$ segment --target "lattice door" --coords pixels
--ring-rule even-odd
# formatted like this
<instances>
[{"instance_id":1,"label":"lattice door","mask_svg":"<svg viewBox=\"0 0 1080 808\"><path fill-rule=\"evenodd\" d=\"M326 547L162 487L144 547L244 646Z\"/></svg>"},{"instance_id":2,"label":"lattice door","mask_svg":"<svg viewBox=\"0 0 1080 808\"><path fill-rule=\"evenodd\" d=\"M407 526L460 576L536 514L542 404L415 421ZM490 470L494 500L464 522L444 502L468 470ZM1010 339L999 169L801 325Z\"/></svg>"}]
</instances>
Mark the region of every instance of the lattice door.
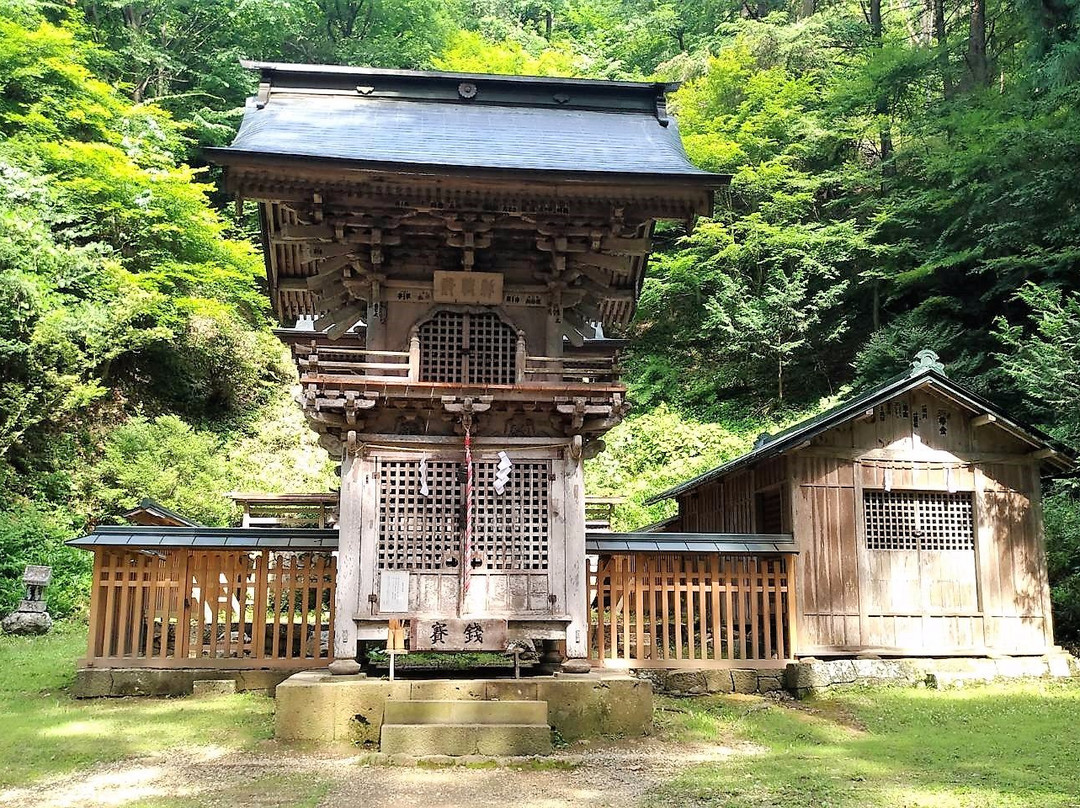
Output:
<instances>
[{"instance_id":1,"label":"lattice door","mask_svg":"<svg viewBox=\"0 0 1080 808\"><path fill-rule=\"evenodd\" d=\"M972 492L942 492L866 490L863 494L864 523L869 583L865 590L869 611L889 614L916 613L969 613L978 608Z\"/></svg>"},{"instance_id":2,"label":"lattice door","mask_svg":"<svg viewBox=\"0 0 1080 808\"><path fill-rule=\"evenodd\" d=\"M430 382L480 384L514 384L516 379L517 333L494 312L478 313L463 313L440 311L418 328L420 343L420 380Z\"/></svg>"},{"instance_id":3,"label":"lattice door","mask_svg":"<svg viewBox=\"0 0 1080 808\"><path fill-rule=\"evenodd\" d=\"M461 550L460 531L464 487L459 477L460 463L430 460L427 465L428 497L421 494L420 461L398 461L380 460L379 465L380 483L378 569L417 570L439 570L457 567Z\"/></svg>"},{"instance_id":4,"label":"lattice door","mask_svg":"<svg viewBox=\"0 0 1080 808\"><path fill-rule=\"evenodd\" d=\"M549 561L549 511L548 507L550 467L548 462L519 462L513 466L510 479L502 495L493 488L497 465L493 462L476 463L476 487L474 493L474 551L482 555L485 568L497 570L547 570Z\"/></svg>"},{"instance_id":5,"label":"lattice door","mask_svg":"<svg viewBox=\"0 0 1080 808\"><path fill-rule=\"evenodd\" d=\"M378 464L380 485L377 562L378 571L407 571L410 578L410 610L431 613L444 613L456 610L463 566L471 560L462 557L464 529L464 464L452 461L426 461L427 497L421 494L420 460L380 460ZM516 461L503 494L495 492L496 460L474 461L472 553L483 562L471 568L470 604L474 611L489 609L494 612L533 612L547 609L548 576L551 563L549 497L551 467L549 461Z\"/></svg>"},{"instance_id":6,"label":"lattice door","mask_svg":"<svg viewBox=\"0 0 1080 808\"><path fill-rule=\"evenodd\" d=\"M517 335L514 329L505 323L494 313L467 315L468 321L469 349L467 371L467 381L471 384L513 384L516 380Z\"/></svg>"}]
</instances>

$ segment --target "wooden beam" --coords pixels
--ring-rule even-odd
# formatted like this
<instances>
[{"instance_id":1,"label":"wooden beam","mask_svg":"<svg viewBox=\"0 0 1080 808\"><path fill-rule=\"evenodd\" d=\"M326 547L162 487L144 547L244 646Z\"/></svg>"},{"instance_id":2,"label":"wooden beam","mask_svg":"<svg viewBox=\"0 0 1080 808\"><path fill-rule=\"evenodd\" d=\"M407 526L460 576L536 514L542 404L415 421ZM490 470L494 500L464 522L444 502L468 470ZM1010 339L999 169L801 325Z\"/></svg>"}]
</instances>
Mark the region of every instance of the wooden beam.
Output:
<instances>
[{"instance_id":1,"label":"wooden beam","mask_svg":"<svg viewBox=\"0 0 1080 808\"><path fill-rule=\"evenodd\" d=\"M326 336L330 339L336 339L341 336L360 321L367 312L367 304L362 304L356 307L349 307L346 311L350 312L344 315L342 319L326 331ZM355 312L354 309L359 309L359 313Z\"/></svg>"},{"instance_id":2,"label":"wooden beam","mask_svg":"<svg viewBox=\"0 0 1080 808\"><path fill-rule=\"evenodd\" d=\"M995 423L999 419L994 415L988 413L972 417L970 421L971 426L975 428Z\"/></svg>"},{"instance_id":3,"label":"wooden beam","mask_svg":"<svg viewBox=\"0 0 1080 808\"><path fill-rule=\"evenodd\" d=\"M1054 450L1049 448L1043 448L1028 453L1028 457L1033 460L1039 461L1055 457L1058 453Z\"/></svg>"},{"instance_id":4,"label":"wooden beam","mask_svg":"<svg viewBox=\"0 0 1080 808\"><path fill-rule=\"evenodd\" d=\"M367 305L361 303L357 303L328 313L315 320L313 328L317 331L321 331L325 329L329 326L335 325L355 315L357 316L352 321L353 325L366 313Z\"/></svg>"},{"instance_id":5,"label":"wooden beam","mask_svg":"<svg viewBox=\"0 0 1080 808\"><path fill-rule=\"evenodd\" d=\"M571 256L571 261L573 265L584 264L606 270L621 272L627 271L630 267L629 263L630 261L629 257L604 254L589 252L577 253Z\"/></svg>"}]
</instances>

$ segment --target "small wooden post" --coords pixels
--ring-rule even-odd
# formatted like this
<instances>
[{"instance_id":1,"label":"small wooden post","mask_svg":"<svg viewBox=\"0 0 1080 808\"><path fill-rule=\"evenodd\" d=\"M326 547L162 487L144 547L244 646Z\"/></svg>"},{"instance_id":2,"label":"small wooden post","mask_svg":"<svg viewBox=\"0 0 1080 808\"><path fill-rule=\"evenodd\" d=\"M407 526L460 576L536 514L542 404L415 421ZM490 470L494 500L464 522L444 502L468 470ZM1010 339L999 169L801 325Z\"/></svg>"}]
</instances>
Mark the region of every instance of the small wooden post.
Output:
<instances>
[{"instance_id":1,"label":"small wooden post","mask_svg":"<svg viewBox=\"0 0 1080 808\"><path fill-rule=\"evenodd\" d=\"M519 385L525 381L525 373L527 361L527 349L525 335L524 331L519 331L517 336L516 351L516 381Z\"/></svg>"},{"instance_id":2,"label":"small wooden post","mask_svg":"<svg viewBox=\"0 0 1080 808\"><path fill-rule=\"evenodd\" d=\"M389 656L389 681L395 681L396 665L396 656L399 654L407 654L408 652L405 647L405 632L399 619L389 620L388 629L387 647L386 651Z\"/></svg>"},{"instance_id":3,"label":"small wooden post","mask_svg":"<svg viewBox=\"0 0 1080 808\"><path fill-rule=\"evenodd\" d=\"M418 333L414 333L410 340L409 356L408 377L408 381L419 381L420 359L420 338Z\"/></svg>"},{"instance_id":4,"label":"small wooden post","mask_svg":"<svg viewBox=\"0 0 1080 808\"><path fill-rule=\"evenodd\" d=\"M788 601L787 615L788 619L788 658L794 659L798 648L797 617L798 613L796 595L796 566L797 554L786 554Z\"/></svg>"}]
</instances>

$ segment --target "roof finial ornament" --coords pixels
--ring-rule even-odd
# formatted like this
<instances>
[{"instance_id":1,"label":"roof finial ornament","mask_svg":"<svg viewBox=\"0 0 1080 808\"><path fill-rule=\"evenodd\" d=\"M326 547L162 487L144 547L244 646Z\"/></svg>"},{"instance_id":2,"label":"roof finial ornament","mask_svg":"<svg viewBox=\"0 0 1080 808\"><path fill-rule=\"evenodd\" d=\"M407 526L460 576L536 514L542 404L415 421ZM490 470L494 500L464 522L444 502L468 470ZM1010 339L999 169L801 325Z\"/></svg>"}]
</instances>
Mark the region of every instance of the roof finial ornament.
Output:
<instances>
[{"instance_id":1,"label":"roof finial ornament","mask_svg":"<svg viewBox=\"0 0 1080 808\"><path fill-rule=\"evenodd\" d=\"M754 444L754 449L760 448L770 441L773 436L768 432L762 432L756 437Z\"/></svg>"},{"instance_id":2,"label":"roof finial ornament","mask_svg":"<svg viewBox=\"0 0 1080 808\"><path fill-rule=\"evenodd\" d=\"M939 360L938 355L933 351L924 349L917 353L914 360L911 364L912 372L918 372L927 369L933 370L944 375L945 371L943 364Z\"/></svg>"}]
</instances>

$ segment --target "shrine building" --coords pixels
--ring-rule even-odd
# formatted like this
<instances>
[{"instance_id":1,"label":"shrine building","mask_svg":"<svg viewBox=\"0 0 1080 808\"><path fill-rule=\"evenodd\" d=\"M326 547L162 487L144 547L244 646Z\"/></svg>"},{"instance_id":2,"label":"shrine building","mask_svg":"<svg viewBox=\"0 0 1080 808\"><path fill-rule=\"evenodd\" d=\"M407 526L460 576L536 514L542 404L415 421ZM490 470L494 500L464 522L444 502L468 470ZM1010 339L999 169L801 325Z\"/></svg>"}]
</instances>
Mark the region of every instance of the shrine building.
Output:
<instances>
[{"instance_id":1,"label":"shrine building","mask_svg":"<svg viewBox=\"0 0 1080 808\"><path fill-rule=\"evenodd\" d=\"M1040 479L1071 468L1073 453L947 377L933 353L923 351L905 374L775 436L762 436L751 452L657 497L678 504L672 519L633 533L611 533L605 520L615 502L586 500L582 467L629 409L618 366L622 330L634 315L657 221L707 217L726 179L691 166L665 102L671 85L254 63L261 80L232 146L207 152L224 170L227 191L258 206L270 301L299 372L299 404L323 447L340 461L340 491L290 495L234 494L244 522L233 528L202 528L148 501L131 514L137 525L105 526L71 543L95 552L88 652L78 686L90 695L96 671L184 671L192 679L226 675L250 683L259 670L268 687L301 670L283 687L303 716L302 688L355 679L385 652L469 651L538 656L533 673L670 668L750 670L771 677L803 657L1044 655L1054 649L1040 505ZM552 725L573 738L572 711L552 709ZM382 702L358 731L378 734ZM626 678L619 693L632 702L641 680ZM297 724L284 737L322 737ZM116 676L100 687L117 693Z\"/></svg>"},{"instance_id":2,"label":"shrine building","mask_svg":"<svg viewBox=\"0 0 1080 808\"><path fill-rule=\"evenodd\" d=\"M583 461L602 449L602 436L629 411L616 361L622 341L609 338L633 317L657 219L692 221L713 211L713 193L726 179L691 166L665 103L670 85L257 63L260 84L231 147L206 151L223 168L228 192L258 204L270 301L297 362L304 414L325 448L341 462L340 502L333 530L162 529L156 556L140 556L163 577L150 588L184 594L185 611L151 616L156 606L136 597L124 606L95 588L96 615L121 609L107 628L103 623L91 659L160 658L173 665L265 662L299 667L335 663L331 670L355 673L366 642L385 645L391 620L410 626L410 649L503 651L520 640L573 659L588 659L588 582ZM273 604L277 585L309 587L300 615L280 617L286 636L218 610L222 604L248 611L233 587L260 588ZM129 562L108 547L137 547L137 534L104 528L86 541L99 549L98 583ZM278 557L249 550L307 549L285 564ZM201 548L181 565L170 543ZM139 637L114 638L130 624ZM332 642L319 638L333 620Z\"/></svg>"}]
</instances>

